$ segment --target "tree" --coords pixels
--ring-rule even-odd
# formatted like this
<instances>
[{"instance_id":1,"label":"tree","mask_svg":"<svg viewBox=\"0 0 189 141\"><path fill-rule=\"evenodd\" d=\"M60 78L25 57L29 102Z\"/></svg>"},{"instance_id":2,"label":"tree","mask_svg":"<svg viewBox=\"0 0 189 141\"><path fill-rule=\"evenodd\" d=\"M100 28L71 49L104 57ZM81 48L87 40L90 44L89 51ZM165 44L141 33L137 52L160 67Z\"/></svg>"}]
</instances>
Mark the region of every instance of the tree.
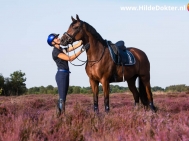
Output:
<instances>
[{"instance_id":1,"label":"tree","mask_svg":"<svg viewBox=\"0 0 189 141\"><path fill-rule=\"evenodd\" d=\"M5 83L3 75L1 73L0 75L0 96L3 92L4 84L4 81Z\"/></svg>"},{"instance_id":2,"label":"tree","mask_svg":"<svg viewBox=\"0 0 189 141\"><path fill-rule=\"evenodd\" d=\"M103 90L102 85L99 85L99 93L102 94L103 92Z\"/></svg>"},{"instance_id":3,"label":"tree","mask_svg":"<svg viewBox=\"0 0 189 141\"><path fill-rule=\"evenodd\" d=\"M87 93L87 90L83 87L84 88L80 88L80 93L85 94Z\"/></svg>"},{"instance_id":4,"label":"tree","mask_svg":"<svg viewBox=\"0 0 189 141\"><path fill-rule=\"evenodd\" d=\"M20 71L16 71L14 72L10 75L10 79L12 86L12 94L15 95L20 95L26 92L26 83L25 85L26 78L24 78L25 74L26 73L22 73L21 70Z\"/></svg>"},{"instance_id":5,"label":"tree","mask_svg":"<svg viewBox=\"0 0 189 141\"><path fill-rule=\"evenodd\" d=\"M42 94L47 94L47 91L45 87L43 86L42 85L39 89L39 93Z\"/></svg>"},{"instance_id":6,"label":"tree","mask_svg":"<svg viewBox=\"0 0 189 141\"><path fill-rule=\"evenodd\" d=\"M48 90L53 90L55 88L51 85L49 85L45 88Z\"/></svg>"},{"instance_id":7,"label":"tree","mask_svg":"<svg viewBox=\"0 0 189 141\"><path fill-rule=\"evenodd\" d=\"M2 94L3 90L4 89L0 88L0 96Z\"/></svg>"},{"instance_id":8,"label":"tree","mask_svg":"<svg viewBox=\"0 0 189 141\"><path fill-rule=\"evenodd\" d=\"M4 89L3 87L4 91L4 95L8 96L11 95L12 91L12 84L10 78L4 78Z\"/></svg>"},{"instance_id":9,"label":"tree","mask_svg":"<svg viewBox=\"0 0 189 141\"><path fill-rule=\"evenodd\" d=\"M53 94L53 89L55 88L51 85L49 85L46 87L47 93L48 94Z\"/></svg>"},{"instance_id":10,"label":"tree","mask_svg":"<svg viewBox=\"0 0 189 141\"><path fill-rule=\"evenodd\" d=\"M152 86L152 91L164 91L164 89L158 86L154 86L153 88Z\"/></svg>"},{"instance_id":11,"label":"tree","mask_svg":"<svg viewBox=\"0 0 189 141\"><path fill-rule=\"evenodd\" d=\"M0 74L0 87L1 89L4 85L4 78L2 74Z\"/></svg>"},{"instance_id":12,"label":"tree","mask_svg":"<svg viewBox=\"0 0 189 141\"><path fill-rule=\"evenodd\" d=\"M80 87L79 86L75 86L73 89L73 93L75 94L79 94L80 92Z\"/></svg>"},{"instance_id":13,"label":"tree","mask_svg":"<svg viewBox=\"0 0 189 141\"><path fill-rule=\"evenodd\" d=\"M73 92L73 86L69 86L68 90L68 94L74 93Z\"/></svg>"},{"instance_id":14,"label":"tree","mask_svg":"<svg viewBox=\"0 0 189 141\"><path fill-rule=\"evenodd\" d=\"M168 92L177 92L188 91L189 90L189 86L184 85L186 84L181 84L179 85L172 85L165 88L165 91Z\"/></svg>"},{"instance_id":15,"label":"tree","mask_svg":"<svg viewBox=\"0 0 189 141\"><path fill-rule=\"evenodd\" d=\"M40 92L40 88L38 87L33 87L28 90L29 94L39 94Z\"/></svg>"},{"instance_id":16,"label":"tree","mask_svg":"<svg viewBox=\"0 0 189 141\"><path fill-rule=\"evenodd\" d=\"M54 87L53 92L53 94L58 94L58 88L56 87Z\"/></svg>"}]
</instances>

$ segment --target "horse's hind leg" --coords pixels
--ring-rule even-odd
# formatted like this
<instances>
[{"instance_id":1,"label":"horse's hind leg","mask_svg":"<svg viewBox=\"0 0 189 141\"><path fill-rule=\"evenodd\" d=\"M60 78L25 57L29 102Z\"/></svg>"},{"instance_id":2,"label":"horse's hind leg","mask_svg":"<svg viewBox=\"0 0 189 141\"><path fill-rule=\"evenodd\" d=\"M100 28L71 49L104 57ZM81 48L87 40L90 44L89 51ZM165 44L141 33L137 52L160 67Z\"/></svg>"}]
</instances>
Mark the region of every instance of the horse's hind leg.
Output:
<instances>
[{"instance_id":1,"label":"horse's hind leg","mask_svg":"<svg viewBox=\"0 0 189 141\"><path fill-rule=\"evenodd\" d=\"M151 90L150 81L150 74L146 75L144 75L140 77L141 80L143 84L147 94L148 102L149 100L149 105L152 111L156 112L157 110L158 109L154 106L153 102L153 99Z\"/></svg>"},{"instance_id":2,"label":"horse's hind leg","mask_svg":"<svg viewBox=\"0 0 189 141\"><path fill-rule=\"evenodd\" d=\"M99 111L98 105L98 101L99 87L99 82L92 79L90 79L90 83L93 93L94 109L94 112L98 113Z\"/></svg>"},{"instance_id":3,"label":"horse's hind leg","mask_svg":"<svg viewBox=\"0 0 189 141\"><path fill-rule=\"evenodd\" d=\"M133 94L133 95L135 102L135 108L138 109L139 107L139 93L135 85L135 83L137 76L135 76L133 77L128 80L127 79L128 86L130 90Z\"/></svg>"}]
</instances>

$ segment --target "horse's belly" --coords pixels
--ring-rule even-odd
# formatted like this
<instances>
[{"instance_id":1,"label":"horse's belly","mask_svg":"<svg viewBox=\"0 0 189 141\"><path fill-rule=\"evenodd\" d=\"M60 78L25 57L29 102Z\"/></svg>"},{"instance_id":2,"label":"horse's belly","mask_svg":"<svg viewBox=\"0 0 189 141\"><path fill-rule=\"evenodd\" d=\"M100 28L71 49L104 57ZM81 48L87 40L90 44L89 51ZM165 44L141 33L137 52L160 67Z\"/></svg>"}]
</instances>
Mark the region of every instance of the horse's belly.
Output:
<instances>
[{"instance_id":1,"label":"horse's belly","mask_svg":"<svg viewBox=\"0 0 189 141\"><path fill-rule=\"evenodd\" d=\"M121 82L126 81L133 77L135 74L136 76L136 71L135 66L124 67L124 68L123 70L122 66L117 66L117 70L116 71L111 78L111 82Z\"/></svg>"}]
</instances>

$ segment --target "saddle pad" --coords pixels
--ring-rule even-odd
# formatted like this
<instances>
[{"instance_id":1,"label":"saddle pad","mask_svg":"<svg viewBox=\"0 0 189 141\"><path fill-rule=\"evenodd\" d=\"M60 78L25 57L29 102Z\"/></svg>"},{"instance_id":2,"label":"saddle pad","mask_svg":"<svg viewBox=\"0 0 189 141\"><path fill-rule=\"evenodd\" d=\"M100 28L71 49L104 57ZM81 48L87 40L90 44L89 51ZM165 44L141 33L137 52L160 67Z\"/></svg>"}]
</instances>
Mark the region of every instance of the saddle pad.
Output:
<instances>
[{"instance_id":1,"label":"saddle pad","mask_svg":"<svg viewBox=\"0 0 189 141\"><path fill-rule=\"evenodd\" d=\"M122 65L122 63L120 61L120 56L114 53L114 52L111 46L107 43L107 45L109 49L111 57L115 64L116 63L118 65ZM125 55L127 55L126 59L127 57L128 59L126 62L128 63L124 63L124 66L130 65L134 65L136 62L134 55L130 52L131 51L126 50Z\"/></svg>"},{"instance_id":2,"label":"saddle pad","mask_svg":"<svg viewBox=\"0 0 189 141\"><path fill-rule=\"evenodd\" d=\"M128 63L126 64L123 65L134 65L136 62L134 55L129 51L127 50L128 59Z\"/></svg>"}]
</instances>

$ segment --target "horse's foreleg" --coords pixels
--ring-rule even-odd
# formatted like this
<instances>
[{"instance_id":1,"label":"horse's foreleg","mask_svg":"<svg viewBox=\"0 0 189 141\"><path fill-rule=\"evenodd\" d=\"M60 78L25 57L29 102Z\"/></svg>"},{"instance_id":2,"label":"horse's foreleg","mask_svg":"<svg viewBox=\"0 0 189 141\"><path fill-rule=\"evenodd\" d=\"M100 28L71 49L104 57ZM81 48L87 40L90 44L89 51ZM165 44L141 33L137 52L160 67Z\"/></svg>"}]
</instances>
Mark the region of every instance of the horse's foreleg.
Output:
<instances>
[{"instance_id":1,"label":"horse's foreleg","mask_svg":"<svg viewBox=\"0 0 189 141\"><path fill-rule=\"evenodd\" d=\"M99 82L92 79L90 79L90 83L93 93L94 109L95 110L93 111L98 113L99 112L98 103L98 97L99 89L98 85L99 87Z\"/></svg>"},{"instance_id":2,"label":"horse's foreleg","mask_svg":"<svg viewBox=\"0 0 189 141\"><path fill-rule=\"evenodd\" d=\"M109 83L105 78L102 82L103 91L104 95L104 102L105 108L105 112L109 112L110 108L109 107Z\"/></svg>"}]
</instances>

